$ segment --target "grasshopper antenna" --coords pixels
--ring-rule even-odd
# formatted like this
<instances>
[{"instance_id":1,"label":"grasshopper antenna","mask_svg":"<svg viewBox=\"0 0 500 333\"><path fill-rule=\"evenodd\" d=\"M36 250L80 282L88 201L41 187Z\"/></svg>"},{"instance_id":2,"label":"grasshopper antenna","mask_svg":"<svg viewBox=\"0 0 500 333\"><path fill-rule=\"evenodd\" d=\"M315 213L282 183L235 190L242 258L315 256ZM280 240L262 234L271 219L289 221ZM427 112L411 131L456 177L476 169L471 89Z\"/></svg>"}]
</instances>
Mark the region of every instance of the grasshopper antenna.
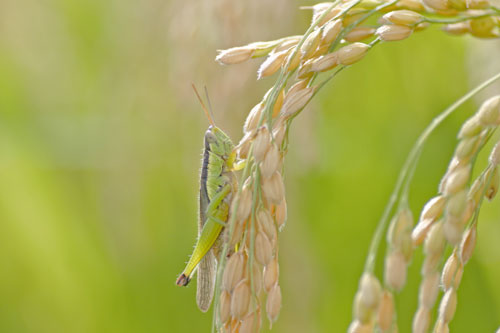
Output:
<instances>
[{"instance_id":1,"label":"grasshopper antenna","mask_svg":"<svg viewBox=\"0 0 500 333\"><path fill-rule=\"evenodd\" d=\"M208 108L211 116L212 118L213 119L214 119L213 110L211 106L210 98L209 97L208 90L206 86L204 86L205 96L208 104Z\"/></svg>"},{"instance_id":2,"label":"grasshopper antenna","mask_svg":"<svg viewBox=\"0 0 500 333\"><path fill-rule=\"evenodd\" d=\"M216 127L214 122L208 111L199 94L194 84L192 84L192 87L205 113L207 118L208 118L209 122L212 126Z\"/></svg>"}]
</instances>

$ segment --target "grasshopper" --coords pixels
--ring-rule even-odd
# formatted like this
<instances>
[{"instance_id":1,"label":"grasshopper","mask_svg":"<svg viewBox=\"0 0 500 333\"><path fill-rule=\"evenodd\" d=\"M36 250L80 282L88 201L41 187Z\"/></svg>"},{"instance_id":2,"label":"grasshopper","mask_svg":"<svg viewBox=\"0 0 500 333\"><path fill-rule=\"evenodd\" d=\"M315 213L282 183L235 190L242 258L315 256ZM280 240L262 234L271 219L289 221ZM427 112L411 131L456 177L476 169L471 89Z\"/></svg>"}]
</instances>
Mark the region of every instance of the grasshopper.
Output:
<instances>
[{"instance_id":1,"label":"grasshopper","mask_svg":"<svg viewBox=\"0 0 500 333\"><path fill-rule=\"evenodd\" d=\"M206 312L209 308L214 294L217 260L220 254L222 240L220 236L228 219L230 205L233 194L237 189L237 181L234 174L236 155L232 141L223 131L216 127L194 85L192 86L210 123L204 137L204 147L200 181L199 204L198 238L193 252L184 270L175 283L179 286L187 286L195 272L197 271L197 304L201 311Z\"/></svg>"}]
</instances>

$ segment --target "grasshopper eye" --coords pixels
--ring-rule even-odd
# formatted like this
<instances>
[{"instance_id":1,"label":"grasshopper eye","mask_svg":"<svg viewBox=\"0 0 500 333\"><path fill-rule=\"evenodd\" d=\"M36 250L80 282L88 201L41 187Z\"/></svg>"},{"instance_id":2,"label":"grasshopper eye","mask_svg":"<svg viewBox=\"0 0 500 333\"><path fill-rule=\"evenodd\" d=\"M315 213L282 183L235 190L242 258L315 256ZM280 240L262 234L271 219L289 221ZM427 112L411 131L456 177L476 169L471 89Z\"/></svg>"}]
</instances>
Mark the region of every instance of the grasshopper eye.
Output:
<instances>
[{"instance_id":1,"label":"grasshopper eye","mask_svg":"<svg viewBox=\"0 0 500 333\"><path fill-rule=\"evenodd\" d=\"M207 130L205 134L205 140L209 143L214 143L218 140L217 139L214 133L213 133L209 130Z\"/></svg>"}]
</instances>

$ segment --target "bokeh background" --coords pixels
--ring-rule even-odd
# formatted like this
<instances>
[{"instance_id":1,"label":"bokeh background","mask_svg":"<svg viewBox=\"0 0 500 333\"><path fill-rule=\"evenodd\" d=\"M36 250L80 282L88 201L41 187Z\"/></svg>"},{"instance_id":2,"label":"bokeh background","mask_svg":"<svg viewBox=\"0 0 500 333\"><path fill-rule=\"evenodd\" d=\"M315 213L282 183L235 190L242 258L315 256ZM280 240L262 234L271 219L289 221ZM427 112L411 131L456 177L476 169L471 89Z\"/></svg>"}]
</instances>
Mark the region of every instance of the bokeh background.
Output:
<instances>
[{"instance_id":1,"label":"bokeh background","mask_svg":"<svg viewBox=\"0 0 500 333\"><path fill-rule=\"evenodd\" d=\"M309 22L311 13L297 8L312 1L201 1L1 0L0 5L0 332L208 332L212 316L197 311L194 285L180 289L174 282L191 252L196 235L198 181L203 134L208 124L191 90L190 83L208 87L217 124L238 142L246 114L274 82L274 77L256 82L257 61L225 68L214 62L217 49L304 32ZM280 237L283 308L272 332L343 332L350 322L352 303L371 237L411 145L433 117L483 79L500 71L499 42L448 36L433 27L402 42L379 45L363 60L331 81L292 125L290 150L286 160L286 179L289 219ZM480 219L477 249L463 276L456 316L451 325L452 332L493 332L500 324L500 205L498 201L485 204ZM457 130L478 105L477 99L463 107L434 133L424 152L412 187L411 202L415 215L435 192L454 148ZM421 253L419 249L410 268L407 287L397 298L400 332L409 332L417 301ZM492 96L494 88L480 97ZM478 163L484 166L485 154Z\"/></svg>"}]
</instances>

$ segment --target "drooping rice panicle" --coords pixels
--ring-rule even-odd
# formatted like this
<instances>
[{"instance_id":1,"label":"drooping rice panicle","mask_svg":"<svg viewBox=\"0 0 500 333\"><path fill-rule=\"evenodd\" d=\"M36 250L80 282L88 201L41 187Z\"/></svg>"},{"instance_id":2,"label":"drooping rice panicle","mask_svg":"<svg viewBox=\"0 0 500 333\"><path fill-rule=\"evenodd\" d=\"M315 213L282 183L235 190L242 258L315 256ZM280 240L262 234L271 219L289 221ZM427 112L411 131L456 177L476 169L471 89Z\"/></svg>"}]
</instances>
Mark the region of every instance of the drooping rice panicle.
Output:
<instances>
[{"instance_id":1,"label":"drooping rice panicle","mask_svg":"<svg viewBox=\"0 0 500 333\"><path fill-rule=\"evenodd\" d=\"M422 212L420 220L412 233L414 245L419 246L424 240L424 247L425 259L421 269L422 277L419 294L419 307L414 318L413 328L414 332L426 332L430 324L430 315L437 297L439 282L439 272L443 254L447 243L456 248L445 266L446 276L446 293L441 303L440 312L440 318L436 326L437 331L443 331L453 316L456 305L456 285L449 281L451 273L455 277L461 276L464 264L460 258L458 248L460 240L471 236L472 229L475 235L475 227L464 232L464 229L479 207L481 200L476 200L472 190L469 186L473 164L478 153L492 133L500 124L500 95L490 99L483 104L477 113L467 120L462 127L458 135L459 141L454 155L447 171L441 182L439 195L428 202ZM467 242L469 248L470 242Z\"/></svg>"},{"instance_id":2,"label":"drooping rice panicle","mask_svg":"<svg viewBox=\"0 0 500 333\"><path fill-rule=\"evenodd\" d=\"M500 160L500 142L495 145L490 155L488 166L474 182L474 184L480 184L472 187L467 194L468 199L471 200L471 204L473 210L467 227L462 234L460 243L455 245L452 253L447 260L442 270L441 277L441 287L445 293L441 301L439 309L439 316L434 328L435 332L449 332L448 326L454 315L457 304L457 291L461 281L464 271L464 267L470 259L476 244L477 234L478 215L482 202L485 197L490 201L494 198L498 190L500 180L498 175L498 171ZM498 119L495 121L500 121L500 96L495 97L484 104L491 106L490 102L494 101L496 105Z\"/></svg>"},{"instance_id":3,"label":"drooping rice panicle","mask_svg":"<svg viewBox=\"0 0 500 333\"><path fill-rule=\"evenodd\" d=\"M287 216L283 169L291 123L323 86L346 66L354 65L368 55L371 49L380 43L403 40L433 24L445 25L445 30L450 32L455 24L467 24L467 29L462 31L478 37L492 37L498 33L498 25L490 25L500 15L496 10L478 3L485 0L470 0L464 6L441 0L404 0L382 1L354 0L323 3L312 6L312 22L303 36L291 36L267 42L259 42L219 51L216 60L225 65L240 63L253 58L267 57L256 72L258 80L278 73L277 81L260 102L251 109L243 127L243 136L237 147L238 158L246 163L242 174L238 192L233 201L218 271L215 324L220 330L245 332L258 331L261 326L261 313L265 313L271 325L278 319L282 297L279 282L279 251L278 232L282 230ZM400 210L394 224L386 266L385 289L381 288L377 278L368 270L361 279L355 310L355 320L351 326L352 332L379 326L390 327L394 316L394 292L400 290L405 283L406 267L412 255L411 236L412 220L410 210ZM435 13L448 15L446 19L434 19ZM371 18L378 19L375 25L365 24Z\"/></svg>"},{"instance_id":4,"label":"drooping rice panicle","mask_svg":"<svg viewBox=\"0 0 500 333\"><path fill-rule=\"evenodd\" d=\"M424 132L417 142L404 167L394 193L381 222L385 219L392 206L396 201L401 190L400 206L391 222L387 235L388 251L386 256L384 301L378 310L377 327L383 332L398 331L395 315L393 294L402 288L406 279L406 267L411 257L412 248L423 244L425 239L424 250L426 256L422 268L423 278L419 294L419 308L415 314L413 332L426 332L430 326L431 312L438 294L440 277L439 266L446 243L459 244L466 224L479 209L482 196L488 193L496 193L499 180L496 167L491 166L474 183L470 192L465 192L470 200L465 201L461 199L463 191L470 179L455 172L461 172L459 166L471 168L480 150L500 123L500 96L492 97L484 103L475 115L466 121L459 134L460 140L449 168L440 185L440 194L429 201L425 206L416 227L412 230L412 216L407 205L408 186L423 144L429 135L441 121L466 100L490 83L500 78L500 73L488 82L477 88L446 110ZM376 236L369 254L364 274L372 271L379 240ZM450 294L450 301L444 301L448 304L444 324L448 323L451 318L451 308L456 297ZM490 165L495 165L498 161L499 149L497 145L490 156ZM351 328L360 328L362 323L356 310ZM472 248L472 231L467 231L467 242L461 241L468 249ZM463 143L474 137L476 143L470 146ZM384 228L384 223L380 223L376 235L380 235ZM460 230L460 239L455 238L454 228ZM452 223L452 231L445 229L446 223ZM492 182L485 186L486 180L491 178ZM455 219L466 222L455 223ZM402 191L403 183L407 183ZM355 305L359 297L355 297ZM487 173L489 178L485 178Z\"/></svg>"}]
</instances>

